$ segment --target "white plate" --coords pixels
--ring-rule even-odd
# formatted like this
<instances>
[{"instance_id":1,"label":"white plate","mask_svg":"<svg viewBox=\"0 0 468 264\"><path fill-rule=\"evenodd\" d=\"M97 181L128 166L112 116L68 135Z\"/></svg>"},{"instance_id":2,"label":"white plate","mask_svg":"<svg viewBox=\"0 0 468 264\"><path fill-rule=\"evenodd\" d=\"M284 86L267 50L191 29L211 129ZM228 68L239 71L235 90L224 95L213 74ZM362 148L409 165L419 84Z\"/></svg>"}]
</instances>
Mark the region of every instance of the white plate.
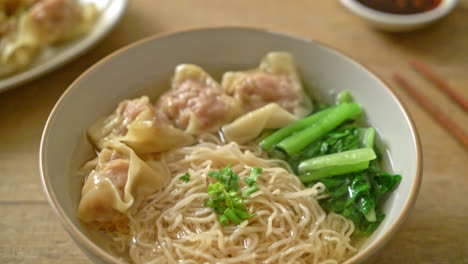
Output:
<instances>
[{"instance_id":1,"label":"white plate","mask_svg":"<svg viewBox=\"0 0 468 264\"><path fill-rule=\"evenodd\" d=\"M94 27L87 35L62 45L45 49L35 61L23 71L17 73L0 80L0 93L38 77L57 68L86 51L104 37L113 28L123 15L127 5L127 0L85 0L81 2L90 2L95 4L100 12L100 15Z\"/></svg>"}]
</instances>

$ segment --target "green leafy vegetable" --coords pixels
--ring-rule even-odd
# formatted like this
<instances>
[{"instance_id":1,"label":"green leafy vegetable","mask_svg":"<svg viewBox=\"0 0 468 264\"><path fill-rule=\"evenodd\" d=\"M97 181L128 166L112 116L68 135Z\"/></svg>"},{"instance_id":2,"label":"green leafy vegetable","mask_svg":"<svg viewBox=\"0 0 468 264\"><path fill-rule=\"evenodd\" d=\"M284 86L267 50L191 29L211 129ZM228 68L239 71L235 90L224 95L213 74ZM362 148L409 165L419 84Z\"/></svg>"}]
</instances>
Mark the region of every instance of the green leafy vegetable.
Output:
<instances>
[{"instance_id":1,"label":"green leafy vegetable","mask_svg":"<svg viewBox=\"0 0 468 264\"><path fill-rule=\"evenodd\" d=\"M370 234L377 228L385 216L382 212L382 204L387 194L396 188L401 179L401 175L392 175L379 169L378 162L381 157L379 150L374 147L375 133L374 128L361 128L353 118L359 115L362 111L358 104L354 103L349 91L343 91L337 97L336 106L332 107L322 104L318 112L277 131L260 141L259 145L265 149L271 157L287 161L300 180L308 186L312 186L318 182L322 182L326 187L327 198L320 200L320 204L326 211L340 214L354 222L357 233ZM316 103L316 108L321 105Z\"/></svg>"},{"instance_id":2,"label":"green leafy vegetable","mask_svg":"<svg viewBox=\"0 0 468 264\"><path fill-rule=\"evenodd\" d=\"M317 120L305 128L286 138L279 142L276 146L290 155L293 155L298 153L308 145L334 129L340 125L345 121L362 113L361 107L356 103L344 103L325 110L315 115L328 111L326 115Z\"/></svg>"},{"instance_id":3,"label":"green leafy vegetable","mask_svg":"<svg viewBox=\"0 0 468 264\"><path fill-rule=\"evenodd\" d=\"M385 216L381 211L384 195L392 191L401 180L401 175L391 175L376 168L375 164L371 164L370 168L362 172L346 174L328 178L324 178L314 182L309 185L310 186L318 182L322 182L326 187L326 192L331 196L320 201L321 205L325 210L338 213L350 219L354 222L357 231L367 235L371 234L378 226Z\"/></svg>"},{"instance_id":4,"label":"green leafy vegetable","mask_svg":"<svg viewBox=\"0 0 468 264\"><path fill-rule=\"evenodd\" d=\"M179 179L187 183L190 179L190 175L188 172L184 174L180 176L179 175Z\"/></svg>"},{"instance_id":5,"label":"green leafy vegetable","mask_svg":"<svg viewBox=\"0 0 468 264\"><path fill-rule=\"evenodd\" d=\"M359 129L356 125L348 126L345 125L340 127L334 131L327 134L318 140L312 143L305 148L299 153L295 155L289 156L283 154L283 156L277 155L271 155L279 158L287 160L293 170L298 174L298 165L303 161L312 158L328 154L336 153L359 148L360 147L360 143L358 135L358 129Z\"/></svg>"},{"instance_id":6,"label":"green leafy vegetable","mask_svg":"<svg viewBox=\"0 0 468 264\"><path fill-rule=\"evenodd\" d=\"M211 208L218 214L221 225L226 226L231 222L237 225L241 223L244 220L254 216L257 214L249 214L244 203L243 197L247 197L252 193L258 190L258 189L255 183L262 173L262 169L254 167L250 169L250 177L245 178L247 185L241 196L239 194L240 188L238 184L239 180L239 175L233 172L229 166L217 171L215 170L210 171L207 175L219 181L213 183L208 186L207 192L210 197L209 199L205 201L204 206Z\"/></svg>"}]
</instances>

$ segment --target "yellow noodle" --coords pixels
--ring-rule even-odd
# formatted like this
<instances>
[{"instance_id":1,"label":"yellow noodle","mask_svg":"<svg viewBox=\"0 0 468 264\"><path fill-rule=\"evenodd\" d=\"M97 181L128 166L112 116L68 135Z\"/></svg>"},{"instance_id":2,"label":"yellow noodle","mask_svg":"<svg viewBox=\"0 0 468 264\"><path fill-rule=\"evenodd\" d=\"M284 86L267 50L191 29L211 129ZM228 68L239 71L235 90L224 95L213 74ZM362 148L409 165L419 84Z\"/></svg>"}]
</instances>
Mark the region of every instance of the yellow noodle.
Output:
<instances>
[{"instance_id":1,"label":"yellow noodle","mask_svg":"<svg viewBox=\"0 0 468 264\"><path fill-rule=\"evenodd\" d=\"M235 143L223 144L216 135L207 134L201 136L200 143L194 146L177 148L158 157L166 163L173 178L166 187L150 196L135 210L128 215L131 236L116 232L107 234L118 244L117 248L119 252L126 250L132 262L141 263L238 263L339 263L350 257L356 250L351 243L351 235L354 229L353 223L341 216L333 213L327 215L318 204L317 199L325 196L323 184L319 183L311 188L305 189L297 177L288 170L288 166L277 161L266 159L261 149L256 146L241 146ZM216 180L206 176L209 171L223 168L229 164L241 178L239 185L245 189L244 178L249 176L251 167L262 167L263 171L256 184L259 190L244 201L248 212L258 214L237 226L222 227L215 212L203 205L208 198L207 187ZM186 184L177 177L185 172L190 172L190 180Z\"/></svg>"}]
</instances>

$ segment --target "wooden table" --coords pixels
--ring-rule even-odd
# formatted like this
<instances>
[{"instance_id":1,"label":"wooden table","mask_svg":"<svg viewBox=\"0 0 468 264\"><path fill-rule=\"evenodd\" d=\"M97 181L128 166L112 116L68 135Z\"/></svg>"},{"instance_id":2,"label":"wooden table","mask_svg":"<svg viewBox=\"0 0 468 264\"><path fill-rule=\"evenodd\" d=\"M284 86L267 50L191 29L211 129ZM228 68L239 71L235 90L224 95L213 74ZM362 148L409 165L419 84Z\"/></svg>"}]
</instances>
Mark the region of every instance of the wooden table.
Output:
<instances>
[{"instance_id":1,"label":"wooden table","mask_svg":"<svg viewBox=\"0 0 468 264\"><path fill-rule=\"evenodd\" d=\"M421 137L424 156L424 178L419 197L414 208L400 230L393 238L369 263L468 263L468 152L395 84L392 80L392 73L397 71L407 77L459 123L468 132L468 115L409 67L408 60L414 57L421 59L443 76L461 93L468 97L468 0L461 0L454 12L442 21L431 27L414 33L392 34L377 31L346 10L336 1L309 0L305 1L242 0L228 1L198 0L133 0L129 5L127 12L116 28L96 47L83 56L64 67L39 79L0 95L0 263L90 263L67 235L45 199L41 186L38 165L38 151L42 130L49 113L58 98L71 82L90 66L108 54L125 45L152 34L202 26L240 25L260 27L292 34L326 43L348 54L369 67L387 81L407 106L415 121Z\"/></svg>"}]
</instances>

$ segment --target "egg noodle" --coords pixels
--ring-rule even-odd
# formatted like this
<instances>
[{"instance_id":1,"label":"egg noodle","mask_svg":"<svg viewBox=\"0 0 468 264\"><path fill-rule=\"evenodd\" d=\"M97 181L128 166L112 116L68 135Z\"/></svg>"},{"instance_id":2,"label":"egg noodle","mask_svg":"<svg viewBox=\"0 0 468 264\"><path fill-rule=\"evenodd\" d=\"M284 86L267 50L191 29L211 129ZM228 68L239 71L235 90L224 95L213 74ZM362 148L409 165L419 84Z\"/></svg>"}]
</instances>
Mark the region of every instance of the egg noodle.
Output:
<instances>
[{"instance_id":1,"label":"egg noodle","mask_svg":"<svg viewBox=\"0 0 468 264\"><path fill-rule=\"evenodd\" d=\"M325 197L323 184L318 183L311 188L305 188L298 178L290 170L284 161L266 159L260 147L239 145L233 142L224 145L216 135L206 134L201 136L200 142L193 146L177 148L158 156L166 165L173 178L167 186L146 198L140 206L128 212L129 224L128 232L117 232L105 233L113 239L112 245L122 254L128 254L132 262L139 263L340 263L357 251L351 244L351 235L354 230L353 222L335 213L326 214L316 200ZM249 176L250 167L259 167L264 169L256 184L259 190L244 200L248 212L257 214L237 226L232 224L226 227L221 225L215 212L203 204L208 198L207 187L216 180L206 176L209 171L223 168L230 164L234 172L238 173L240 177L239 185L242 189L246 185L244 178ZM186 182L180 180L178 175L190 172L190 180Z\"/></svg>"}]
</instances>

